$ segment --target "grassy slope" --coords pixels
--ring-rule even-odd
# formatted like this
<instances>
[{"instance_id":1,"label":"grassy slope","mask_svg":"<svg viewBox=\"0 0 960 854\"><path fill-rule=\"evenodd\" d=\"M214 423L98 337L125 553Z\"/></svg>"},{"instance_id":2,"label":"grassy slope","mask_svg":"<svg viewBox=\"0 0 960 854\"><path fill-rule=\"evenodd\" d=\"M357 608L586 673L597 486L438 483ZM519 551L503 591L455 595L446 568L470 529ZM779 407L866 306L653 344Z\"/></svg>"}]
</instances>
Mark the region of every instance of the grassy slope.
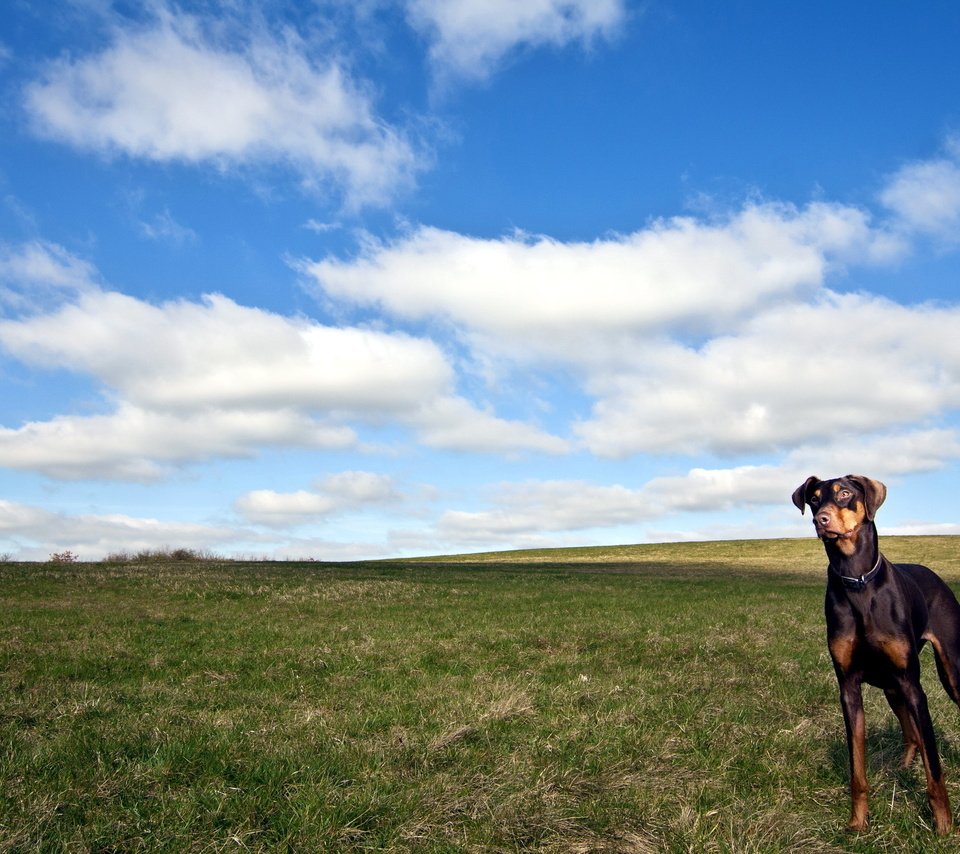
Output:
<instances>
[{"instance_id":1,"label":"grassy slope","mask_svg":"<svg viewBox=\"0 0 960 854\"><path fill-rule=\"evenodd\" d=\"M803 539L771 539L583 547L510 551L426 557L396 562L404 563L481 564L491 563L510 564L618 564L656 566L725 566L735 571L756 569L808 573L817 573L825 567L825 558L819 541L812 537ZM943 575L960 577L960 538L949 536L887 536L881 538L881 549L895 562L927 562Z\"/></svg>"},{"instance_id":2,"label":"grassy slope","mask_svg":"<svg viewBox=\"0 0 960 854\"><path fill-rule=\"evenodd\" d=\"M846 759L836 691L822 639L822 555L814 540L642 547L587 553L470 557L470 564L158 564L144 567L14 565L0 568L0 851L545 851L951 851L930 835L921 770L898 771L899 733L878 691L868 695L873 825L862 837L846 837ZM925 653L928 688L955 806L960 806L960 720L937 683ZM956 539L885 539L886 552L895 559L920 559L960 576Z\"/></svg>"}]
</instances>

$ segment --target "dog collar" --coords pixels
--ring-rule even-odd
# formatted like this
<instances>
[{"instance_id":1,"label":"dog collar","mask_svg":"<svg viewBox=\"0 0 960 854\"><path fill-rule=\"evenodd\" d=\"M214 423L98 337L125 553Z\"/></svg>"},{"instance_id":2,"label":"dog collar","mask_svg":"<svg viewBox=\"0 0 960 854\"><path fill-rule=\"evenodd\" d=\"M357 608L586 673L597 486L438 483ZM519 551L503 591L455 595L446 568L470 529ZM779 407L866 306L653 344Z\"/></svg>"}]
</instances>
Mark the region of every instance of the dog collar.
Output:
<instances>
[{"instance_id":1,"label":"dog collar","mask_svg":"<svg viewBox=\"0 0 960 854\"><path fill-rule=\"evenodd\" d=\"M880 570L883 559L883 555L879 554L876 563L870 571L858 577L845 576L834 569L831 563L829 567L840 579L844 586L850 589L862 590L870 583Z\"/></svg>"}]
</instances>

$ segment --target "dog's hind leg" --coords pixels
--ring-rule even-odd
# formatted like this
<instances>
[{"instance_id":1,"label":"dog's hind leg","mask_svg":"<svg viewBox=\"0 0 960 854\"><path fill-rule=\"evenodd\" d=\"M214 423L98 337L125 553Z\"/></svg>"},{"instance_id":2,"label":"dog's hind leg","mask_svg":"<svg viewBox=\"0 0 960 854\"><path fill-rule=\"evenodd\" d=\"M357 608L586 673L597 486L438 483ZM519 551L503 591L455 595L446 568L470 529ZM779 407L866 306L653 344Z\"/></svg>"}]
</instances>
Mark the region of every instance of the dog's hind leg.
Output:
<instances>
[{"instance_id":1,"label":"dog's hind leg","mask_svg":"<svg viewBox=\"0 0 960 854\"><path fill-rule=\"evenodd\" d=\"M920 737L920 752L924 765L929 803L937 833L943 835L951 829L953 822L949 799L930 715L926 696L920 683L919 662L914 653L913 659L908 669L896 681L896 686L914 723L916 731Z\"/></svg>"},{"instance_id":2,"label":"dog's hind leg","mask_svg":"<svg viewBox=\"0 0 960 854\"><path fill-rule=\"evenodd\" d=\"M885 697L899 722L903 733L904 745L904 751L901 763L901 768L906 768L911 765L921 744L919 733L902 694L894 688L884 689Z\"/></svg>"}]
</instances>

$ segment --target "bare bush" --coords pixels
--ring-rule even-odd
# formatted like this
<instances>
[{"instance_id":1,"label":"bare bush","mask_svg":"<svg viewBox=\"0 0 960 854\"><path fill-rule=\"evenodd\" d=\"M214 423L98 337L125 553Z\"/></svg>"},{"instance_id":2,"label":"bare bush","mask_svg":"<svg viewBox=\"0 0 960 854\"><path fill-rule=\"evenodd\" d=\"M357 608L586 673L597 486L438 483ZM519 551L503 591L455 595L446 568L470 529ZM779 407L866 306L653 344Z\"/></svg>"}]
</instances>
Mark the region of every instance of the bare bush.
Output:
<instances>
[{"instance_id":1,"label":"bare bush","mask_svg":"<svg viewBox=\"0 0 960 854\"><path fill-rule=\"evenodd\" d=\"M141 549L134 553L123 550L111 553L102 559L105 563L126 563L141 564L183 562L196 562L222 560L218 556L210 552L185 547L171 548L164 547L155 549Z\"/></svg>"}]
</instances>

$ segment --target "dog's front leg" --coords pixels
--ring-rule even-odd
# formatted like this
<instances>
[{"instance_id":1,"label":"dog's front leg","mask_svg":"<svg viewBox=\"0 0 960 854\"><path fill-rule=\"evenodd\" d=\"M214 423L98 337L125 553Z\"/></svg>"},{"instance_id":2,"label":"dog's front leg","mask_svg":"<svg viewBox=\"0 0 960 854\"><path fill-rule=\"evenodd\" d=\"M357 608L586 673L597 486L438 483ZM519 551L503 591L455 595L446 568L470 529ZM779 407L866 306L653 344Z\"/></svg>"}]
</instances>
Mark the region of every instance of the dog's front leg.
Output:
<instances>
[{"instance_id":1,"label":"dog's front leg","mask_svg":"<svg viewBox=\"0 0 960 854\"><path fill-rule=\"evenodd\" d=\"M844 718L849 758L850 778L851 812L847 827L854 831L861 831L866 828L868 811L868 788L866 758L866 727L861 688L861 680L859 676L838 674L841 705Z\"/></svg>"}]
</instances>

